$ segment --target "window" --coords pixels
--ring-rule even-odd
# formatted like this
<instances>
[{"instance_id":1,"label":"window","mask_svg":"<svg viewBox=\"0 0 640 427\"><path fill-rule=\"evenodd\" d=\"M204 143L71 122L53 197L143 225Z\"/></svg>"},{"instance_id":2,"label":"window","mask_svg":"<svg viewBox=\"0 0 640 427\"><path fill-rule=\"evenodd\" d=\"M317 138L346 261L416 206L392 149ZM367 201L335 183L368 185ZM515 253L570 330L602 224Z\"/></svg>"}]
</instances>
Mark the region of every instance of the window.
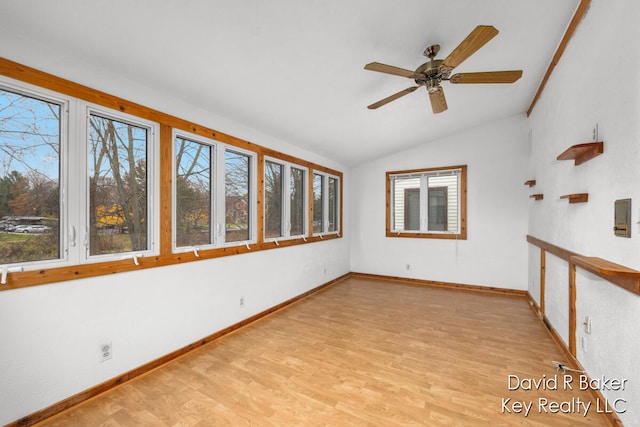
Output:
<instances>
[{"instance_id":1,"label":"window","mask_svg":"<svg viewBox=\"0 0 640 427\"><path fill-rule=\"evenodd\" d=\"M265 161L264 182L265 195L264 199L265 213L264 234L266 238L277 238L283 236L283 172L284 166L275 162L267 160Z\"/></svg>"},{"instance_id":2,"label":"window","mask_svg":"<svg viewBox=\"0 0 640 427\"><path fill-rule=\"evenodd\" d=\"M234 242L247 241L251 240L251 230L250 226L252 219L251 215L253 203L251 191L252 190L251 179L252 162L253 156L249 154L227 149L225 152L225 161L224 165L225 181L225 242Z\"/></svg>"},{"instance_id":3,"label":"window","mask_svg":"<svg viewBox=\"0 0 640 427\"><path fill-rule=\"evenodd\" d=\"M313 233L316 234L321 233L325 231L323 218L324 216L324 201L326 197L325 193L323 175L314 172L313 179Z\"/></svg>"},{"instance_id":4,"label":"window","mask_svg":"<svg viewBox=\"0 0 640 427\"><path fill-rule=\"evenodd\" d=\"M248 245L257 240L256 229L263 228L265 240L304 239L312 231L318 239L330 233L338 236L341 229L341 174L321 168L312 172L313 164L287 156L196 124L185 125L184 120L52 76L42 79L40 73L0 59L3 68L0 78L0 270L3 284L14 286L12 274L20 274L20 287L126 271L132 268L119 261L128 259L144 268L189 261L194 258L168 255L193 250L196 258L200 249L222 249L205 256L238 255L242 250L227 250L223 246ZM257 195L256 158L265 155L264 193ZM263 227L256 226L258 197L265 214ZM160 129L169 144L160 146ZM66 95L53 91L64 86ZM26 83L37 82L51 90ZM194 134L174 128L176 124ZM174 155L163 156L172 147ZM23 81L12 79L8 75L15 75ZM99 269L90 264L101 262Z\"/></svg>"},{"instance_id":5,"label":"window","mask_svg":"<svg viewBox=\"0 0 640 427\"><path fill-rule=\"evenodd\" d=\"M314 172L313 177L313 234L335 233L339 232L340 226L339 222L340 202L340 179L337 177L318 172Z\"/></svg>"},{"instance_id":6,"label":"window","mask_svg":"<svg viewBox=\"0 0 640 427\"><path fill-rule=\"evenodd\" d=\"M296 167L291 167L290 172L290 235L295 236L306 235L306 223L307 201L306 190L307 186L306 182L307 171Z\"/></svg>"},{"instance_id":7,"label":"window","mask_svg":"<svg viewBox=\"0 0 640 427\"><path fill-rule=\"evenodd\" d=\"M77 263L122 259L122 254L136 258L155 252L159 231L154 226L158 214L157 177L154 171L157 124L118 112L92 106L79 100L58 98L57 94L28 86L3 85L0 89L0 220L0 265L18 264L17 269L35 269L63 263ZM66 176L77 178L67 184Z\"/></svg>"},{"instance_id":8,"label":"window","mask_svg":"<svg viewBox=\"0 0 640 427\"><path fill-rule=\"evenodd\" d=\"M214 147L210 144L181 136L175 136L175 211L174 216L175 226L175 247L197 247L209 245L214 243L212 222L214 218L213 211L213 183Z\"/></svg>"},{"instance_id":9,"label":"window","mask_svg":"<svg viewBox=\"0 0 640 427\"><path fill-rule=\"evenodd\" d=\"M62 255L61 224L61 160L63 123L66 106L61 102L19 91L0 89L0 264L9 264L60 259Z\"/></svg>"},{"instance_id":10,"label":"window","mask_svg":"<svg viewBox=\"0 0 640 427\"><path fill-rule=\"evenodd\" d=\"M89 243L88 248L89 256L144 251L151 249L151 243L149 233L149 203L148 154L151 129L146 126L132 123L93 112L89 116Z\"/></svg>"},{"instance_id":11,"label":"window","mask_svg":"<svg viewBox=\"0 0 640 427\"><path fill-rule=\"evenodd\" d=\"M449 167L407 171L387 172L387 204L389 208L387 212L387 237L417 237L466 239L466 166Z\"/></svg>"},{"instance_id":12,"label":"window","mask_svg":"<svg viewBox=\"0 0 640 427\"><path fill-rule=\"evenodd\" d=\"M339 183L338 178L328 177L328 227L327 231L332 232L338 231L338 194L339 190L338 183Z\"/></svg>"},{"instance_id":13,"label":"window","mask_svg":"<svg viewBox=\"0 0 640 427\"><path fill-rule=\"evenodd\" d=\"M174 252L194 251L197 255L199 249L210 249L224 246L225 243L246 243L253 240L253 220L256 203L253 174L255 153L233 148L222 143L178 130L174 130L174 210L173 214L174 222Z\"/></svg>"},{"instance_id":14,"label":"window","mask_svg":"<svg viewBox=\"0 0 640 427\"><path fill-rule=\"evenodd\" d=\"M264 182L264 239L292 238L303 236L306 232L306 199L305 195L306 181L306 169L281 161L273 159L265 159Z\"/></svg>"}]
</instances>

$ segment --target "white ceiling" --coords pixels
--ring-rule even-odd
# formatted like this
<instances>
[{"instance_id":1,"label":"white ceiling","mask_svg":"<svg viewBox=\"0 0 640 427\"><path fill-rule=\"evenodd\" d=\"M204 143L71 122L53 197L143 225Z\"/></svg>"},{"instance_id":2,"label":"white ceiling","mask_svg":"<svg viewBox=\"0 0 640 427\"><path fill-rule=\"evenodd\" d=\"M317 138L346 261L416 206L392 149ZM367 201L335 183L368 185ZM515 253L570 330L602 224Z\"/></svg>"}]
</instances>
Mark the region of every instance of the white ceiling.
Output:
<instances>
[{"instance_id":1,"label":"white ceiling","mask_svg":"<svg viewBox=\"0 0 640 427\"><path fill-rule=\"evenodd\" d=\"M46 64L36 58L39 51L65 58L64 68L78 65L102 75L107 72L151 88L349 166L490 121L526 112L577 5L579 0L157 0L20 0L0 0L0 56L50 71L62 69L60 64ZM427 45L441 44L440 59L444 59L477 25L494 25L501 33L457 68L456 72L523 69L523 77L513 85L443 85L450 109L438 115L432 114L426 91L419 90L378 109L367 110L369 104L412 85L413 80L364 70L365 63L376 61L413 70L427 59L421 55ZM84 83L101 90L100 82L87 77Z\"/></svg>"}]
</instances>

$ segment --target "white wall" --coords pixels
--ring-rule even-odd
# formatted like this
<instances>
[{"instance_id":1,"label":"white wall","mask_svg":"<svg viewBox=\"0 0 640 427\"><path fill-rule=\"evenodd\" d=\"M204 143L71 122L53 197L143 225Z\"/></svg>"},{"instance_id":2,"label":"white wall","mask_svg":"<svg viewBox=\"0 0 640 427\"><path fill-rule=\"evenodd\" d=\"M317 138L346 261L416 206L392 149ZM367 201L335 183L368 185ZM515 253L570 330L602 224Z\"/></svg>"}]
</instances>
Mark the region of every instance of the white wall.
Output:
<instances>
[{"instance_id":1,"label":"white wall","mask_svg":"<svg viewBox=\"0 0 640 427\"><path fill-rule=\"evenodd\" d=\"M343 238L297 246L87 279L0 292L0 426L11 422L142 365L349 272L349 231L345 223ZM97 71L63 64L37 46L16 47L17 57L3 56L76 81L84 74L82 83L141 104L303 159L342 171L344 183L344 217L348 218L349 174L344 165L297 147L294 142L282 141L244 125L193 107L183 101L166 97L160 92ZM100 343L112 342L113 359L103 362L99 361ZM239 307L240 296L245 298L245 307Z\"/></svg>"},{"instance_id":2,"label":"white wall","mask_svg":"<svg viewBox=\"0 0 640 427\"><path fill-rule=\"evenodd\" d=\"M329 241L126 273L0 292L0 379L0 425L6 424L169 353L348 272L348 255L346 238ZM99 362L100 343L113 342L113 359ZM240 296L245 298L244 309L239 306Z\"/></svg>"},{"instance_id":3,"label":"white wall","mask_svg":"<svg viewBox=\"0 0 640 427\"><path fill-rule=\"evenodd\" d=\"M640 229L636 223L640 217L640 159L638 151L640 144L640 79L639 75L640 27L637 23L640 12L640 3L633 0L592 0L588 13L579 26L528 122L532 132L533 148L529 167L531 178L537 180L534 191L544 193L544 200L530 205L529 234L564 248L584 255L599 257L640 270ZM640 369L637 362L640 351L640 297L577 268L577 357L592 377L625 378L629 380L627 389L619 392L603 391L606 398L626 398L627 412L618 415L626 425L640 425ZM564 339L568 341L567 263L553 260L553 255L547 255L547 288L551 277L551 288L545 299L547 316ZM574 166L572 162L555 160L568 146L592 141L592 127L598 123L599 140L604 141L604 153L583 165ZM633 198L632 235L631 239L615 237L612 230L614 201L623 198ZM589 192L589 202L570 205L559 198L562 194ZM530 293L539 293L539 266L531 264L529 271ZM592 334L586 334L580 326L586 315L592 317ZM581 348L584 337L586 351Z\"/></svg>"},{"instance_id":4,"label":"white wall","mask_svg":"<svg viewBox=\"0 0 640 427\"><path fill-rule=\"evenodd\" d=\"M351 170L351 267L352 271L392 276L525 290L527 286L525 274L528 256L526 238L528 188L523 185L527 179L528 137L524 115L519 115L494 122L441 139L428 142L418 147L361 165ZM385 172L392 171L458 165L468 164L467 189L467 240L424 239L418 238L391 238L385 236Z\"/></svg>"}]
</instances>

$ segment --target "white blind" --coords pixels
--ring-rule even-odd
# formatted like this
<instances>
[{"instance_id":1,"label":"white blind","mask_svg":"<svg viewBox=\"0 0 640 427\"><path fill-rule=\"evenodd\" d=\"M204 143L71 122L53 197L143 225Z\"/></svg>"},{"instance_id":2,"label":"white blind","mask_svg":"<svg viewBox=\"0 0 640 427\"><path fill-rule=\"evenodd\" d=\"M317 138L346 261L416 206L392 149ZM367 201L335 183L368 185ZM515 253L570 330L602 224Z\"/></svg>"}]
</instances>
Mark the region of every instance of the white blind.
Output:
<instances>
[{"instance_id":1,"label":"white blind","mask_svg":"<svg viewBox=\"0 0 640 427\"><path fill-rule=\"evenodd\" d=\"M398 174L390 175L390 180L401 179L416 178L420 178L424 176L427 177L435 177L444 176L461 175L461 169L447 169L449 170L429 171L422 171L403 174Z\"/></svg>"}]
</instances>

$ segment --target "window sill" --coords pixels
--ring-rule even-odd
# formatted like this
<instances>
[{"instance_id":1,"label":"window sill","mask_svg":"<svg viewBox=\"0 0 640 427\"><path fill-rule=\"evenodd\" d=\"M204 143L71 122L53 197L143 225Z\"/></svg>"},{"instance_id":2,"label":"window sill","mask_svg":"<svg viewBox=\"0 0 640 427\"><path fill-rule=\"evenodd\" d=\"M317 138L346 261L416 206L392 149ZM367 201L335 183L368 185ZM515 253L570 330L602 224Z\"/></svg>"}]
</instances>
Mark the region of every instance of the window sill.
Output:
<instances>
[{"instance_id":1,"label":"window sill","mask_svg":"<svg viewBox=\"0 0 640 427\"><path fill-rule=\"evenodd\" d=\"M461 233L423 233L419 232L386 231L386 237L414 238L446 239L451 240L466 240L467 238L466 231Z\"/></svg>"}]
</instances>

